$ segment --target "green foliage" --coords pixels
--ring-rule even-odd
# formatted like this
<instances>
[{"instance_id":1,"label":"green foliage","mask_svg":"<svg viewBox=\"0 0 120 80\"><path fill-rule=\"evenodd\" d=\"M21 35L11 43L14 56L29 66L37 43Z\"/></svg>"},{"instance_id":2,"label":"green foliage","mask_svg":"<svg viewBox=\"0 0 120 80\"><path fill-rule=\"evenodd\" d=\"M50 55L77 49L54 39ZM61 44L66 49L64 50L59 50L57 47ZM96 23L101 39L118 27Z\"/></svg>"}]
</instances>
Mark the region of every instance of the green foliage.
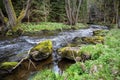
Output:
<instances>
[{"instance_id":1,"label":"green foliage","mask_svg":"<svg viewBox=\"0 0 120 80\"><path fill-rule=\"evenodd\" d=\"M115 30L111 30L109 34L106 36L105 43L107 45L111 48L115 48L120 47L120 41L119 43L120 39L120 30L118 29L113 29Z\"/></svg>"},{"instance_id":2,"label":"green foliage","mask_svg":"<svg viewBox=\"0 0 120 80\"><path fill-rule=\"evenodd\" d=\"M35 77L32 77L34 78L30 80L57 80L56 77L55 73L53 71L49 70L44 70L42 71L38 73L37 73Z\"/></svg>"},{"instance_id":3,"label":"green foliage","mask_svg":"<svg viewBox=\"0 0 120 80\"><path fill-rule=\"evenodd\" d=\"M97 45L88 45L81 47L80 52L82 54L87 53L91 55L91 59L94 59L92 60L96 59L103 53L104 45L100 44L95 44Z\"/></svg>"},{"instance_id":4,"label":"green foliage","mask_svg":"<svg viewBox=\"0 0 120 80\"><path fill-rule=\"evenodd\" d=\"M63 0L53 0L49 1L51 2L51 9L49 17L49 21L51 21L56 22L54 21L61 22L65 22L66 18L65 5L65 1Z\"/></svg>"},{"instance_id":5,"label":"green foliage","mask_svg":"<svg viewBox=\"0 0 120 80\"><path fill-rule=\"evenodd\" d=\"M78 63L74 64L67 69L61 76L59 75L56 76L56 78L54 77L55 73L53 73L49 72L49 75L53 75L49 77L50 79L55 80L100 80L98 79L105 80L120 80L120 46L117 44L120 44L119 39L120 35L120 31L118 30L111 30L107 35L105 40L105 44L103 45L104 44L100 44L84 46L81 48L81 52L89 52L92 56L92 60L85 61L84 63ZM46 80L46 78L41 78L38 76L43 76L45 75L37 74L38 75L34 77L39 77L39 78L38 79Z\"/></svg>"},{"instance_id":6,"label":"green foliage","mask_svg":"<svg viewBox=\"0 0 120 80\"><path fill-rule=\"evenodd\" d=\"M63 30L67 29L71 29L72 26L67 25L62 23L48 22L42 22L40 23L25 23L21 24L22 31L23 30L25 31L23 32L28 32L32 33L33 32L37 32L43 30L53 31L54 30L62 30L63 28ZM85 24L79 23L75 26L77 26L77 28L84 28L88 25Z\"/></svg>"},{"instance_id":7,"label":"green foliage","mask_svg":"<svg viewBox=\"0 0 120 80\"><path fill-rule=\"evenodd\" d=\"M12 0L12 3L14 7L16 14L16 15L18 18L19 14L21 11L24 5L25 8L25 6L26 0L22 0L20 1L16 0Z\"/></svg>"},{"instance_id":8,"label":"green foliage","mask_svg":"<svg viewBox=\"0 0 120 80\"><path fill-rule=\"evenodd\" d=\"M43 23L34 24L36 23L23 24L21 25L22 29L26 32L34 32L44 30L52 31L53 30L57 30L61 29L59 30L64 29L70 29L72 27L61 23L57 23L45 22L41 22Z\"/></svg>"},{"instance_id":9,"label":"green foliage","mask_svg":"<svg viewBox=\"0 0 120 80\"><path fill-rule=\"evenodd\" d=\"M65 71L69 74L76 75L80 75L84 73L84 68L83 70L84 64L82 63L75 63L77 64L73 64L73 65L69 67L70 68Z\"/></svg>"}]
</instances>

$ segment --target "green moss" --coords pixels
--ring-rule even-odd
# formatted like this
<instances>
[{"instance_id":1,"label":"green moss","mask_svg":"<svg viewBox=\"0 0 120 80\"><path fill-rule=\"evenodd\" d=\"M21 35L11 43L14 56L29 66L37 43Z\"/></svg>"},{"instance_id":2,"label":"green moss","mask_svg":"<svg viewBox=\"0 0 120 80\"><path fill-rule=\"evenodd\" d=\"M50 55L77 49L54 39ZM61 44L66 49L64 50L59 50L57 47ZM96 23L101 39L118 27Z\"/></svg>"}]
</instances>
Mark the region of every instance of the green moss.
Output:
<instances>
[{"instance_id":1,"label":"green moss","mask_svg":"<svg viewBox=\"0 0 120 80\"><path fill-rule=\"evenodd\" d=\"M95 30L97 31L93 31L94 36L105 36L108 32L108 30Z\"/></svg>"},{"instance_id":2,"label":"green moss","mask_svg":"<svg viewBox=\"0 0 120 80\"><path fill-rule=\"evenodd\" d=\"M25 14L25 10L23 9L20 14L20 15L17 20L17 23L20 23L23 18L24 18Z\"/></svg>"},{"instance_id":3,"label":"green moss","mask_svg":"<svg viewBox=\"0 0 120 80\"><path fill-rule=\"evenodd\" d=\"M48 52L52 53L52 41L51 40L47 40L42 42L41 42L31 49L31 51L39 51L43 53L47 53Z\"/></svg>"},{"instance_id":4,"label":"green moss","mask_svg":"<svg viewBox=\"0 0 120 80\"><path fill-rule=\"evenodd\" d=\"M79 57L80 57L79 50L81 49L78 47L63 47L65 48L60 48L58 51L61 56L69 59L74 60L74 58Z\"/></svg>"},{"instance_id":5,"label":"green moss","mask_svg":"<svg viewBox=\"0 0 120 80\"><path fill-rule=\"evenodd\" d=\"M8 22L8 18L6 17L4 17L4 22L7 23Z\"/></svg>"},{"instance_id":6,"label":"green moss","mask_svg":"<svg viewBox=\"0 0 120 80\"><path fill-rule=\"evenodd\" d=\"M100 36L95 36L91 37L87 37L83 38L83 42L94 44L101 43L105 42L104 41L104 37Z\"/></svg>"},{"instance_id":7,"label":"green moss","mask_svg":"<svg viewBox=\"0 0 120 80\"><path fill-rule=\"evenodd\" d=\"M0 65L0 69L10 69L14 67L19 63L17 62L5 62Z\"/></svg>"}]
</instances>

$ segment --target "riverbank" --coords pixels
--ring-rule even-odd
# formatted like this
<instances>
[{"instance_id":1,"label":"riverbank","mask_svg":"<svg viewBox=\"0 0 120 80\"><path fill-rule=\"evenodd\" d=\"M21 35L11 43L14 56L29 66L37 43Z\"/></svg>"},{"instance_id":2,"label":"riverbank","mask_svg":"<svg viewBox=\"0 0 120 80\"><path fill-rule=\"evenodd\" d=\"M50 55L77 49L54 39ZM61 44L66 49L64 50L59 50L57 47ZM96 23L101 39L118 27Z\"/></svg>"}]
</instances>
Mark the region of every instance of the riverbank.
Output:
<instances>
[{"instance_id":1,"label":"riverbank","mask_svg":"<svg viewBox=\"0 0 120 80\"><path fill-rule=\"evenodd\" d=\"M54 34L54 32L58 32L57 33L62 31L71 30L73 29L74 30L82 28L80 29L85 28L87 28L88 25L87 24L79 23L75 26L72 26L61 23L49 22L42 22L40 23L23 23L21 24L21 28L23 31L23 35L34 35L46 33L50 34Z\"/></svg>"},{"instance_id":2,"label":"riverbank","mask_svg":"<svg viewBox=\"0 0 120 80\"><path fill-rule=\"evenodd\" d=\"M107 35L106 35L105 39L104 44L99 44L87 46L86 47L84 50L88 52L90 51L94 51L93 53L98 52L103 53L101 54L95 59L91 59L84 62L78 62L69 67L66 71L64 71L62 75L59 75L49 70L47 70L40 72L37 74L31 79L29 80L35 80L39 79L46 80L46 79L53 80L65 80L63 79L72 80L77 80L81 79L82 80L84 79L89 80L87 79L92 80L96 80L100 79L105 80L119 80L120 78L120 41L119 43L120 39L120 30L118 29L112 29L112 31L111 29ZM97 50L93 48L97 48L98 51L96 51ZM94 50L89 50L89 49L93 49ZM50 76L47 76L48 75Z\"/></svg>"}]
</instances>

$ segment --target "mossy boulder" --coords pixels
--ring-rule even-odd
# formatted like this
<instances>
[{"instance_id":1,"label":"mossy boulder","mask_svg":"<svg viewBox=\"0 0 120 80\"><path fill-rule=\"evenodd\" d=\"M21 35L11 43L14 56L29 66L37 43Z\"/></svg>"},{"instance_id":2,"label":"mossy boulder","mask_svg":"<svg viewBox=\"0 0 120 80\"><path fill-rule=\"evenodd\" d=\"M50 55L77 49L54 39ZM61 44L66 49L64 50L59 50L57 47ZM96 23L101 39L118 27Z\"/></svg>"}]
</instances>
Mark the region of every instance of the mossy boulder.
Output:
<instances>
[{"instance_id":1,"label":"mossy boulder","mask_svg":"<svg viewBox=\"0 0 120 80\"><path fill-rule=\"evenodd\" d=\"M93 35L96 36L105 36L108 32L108 30L95 30L94 32L93 30Z\"/></svg>"},{"instance_id":2,"label":"mossy boulder","mask_svg":"<svg viewBox=\"0 0 120 80\"><path fill-rule=\"evenodd\" d=\"M103 43L104 41L104 37L100 36L94 36L90 37L83 37L82 39L84 43L88 43L92 44Z\"/></svg>"},{"instance_id":3,"label":"mossy boulder","mask_svg":"<svg viewBox=\"0 0 120 80\"><path fill-rule=\"evenodd\" d=\"M74 60L79 57L79 61L80 60L80 56L79 52L80 48L78 47L65 47L58 49L58 53L62 58L66 58L72 60Z\"/></svg>"},{"instance_id":4,"label":"mossy boulder","mask_svg":"<svg viewBox=\"0 0 120 80\"><path fill-rule=\"evenodd\" d=\"M17 62L3 62L2 64L1 62L0 69L7 69L5 70L11 69L17 65L19 63Z\"/></svg>"},{"instance_id":5,"label":"mossy boulder","mask_svg":"<svg viewBox=\"0 0 120 80\"><path fill-rule=\"evenodd\" d=\"M49 57L52 53L52 41L51 40L47 40L39 43L31 49L29 55L33 60L37 61L45 59Z\"/></svg>"}]
</instances>

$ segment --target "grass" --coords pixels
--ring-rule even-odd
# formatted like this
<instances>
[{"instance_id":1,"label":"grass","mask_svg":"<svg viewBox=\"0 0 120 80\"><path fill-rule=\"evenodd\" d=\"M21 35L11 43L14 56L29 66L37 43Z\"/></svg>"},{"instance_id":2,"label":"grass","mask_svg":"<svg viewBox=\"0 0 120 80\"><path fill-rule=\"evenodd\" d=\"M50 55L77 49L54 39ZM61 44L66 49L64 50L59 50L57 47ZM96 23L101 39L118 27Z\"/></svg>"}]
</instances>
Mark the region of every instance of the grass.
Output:
<instances>
[{"instance_id":1,"label":"grass","mask_svg":"<svg viewBox=\"0 0 120 80\"><path fill-rule=\"evenodd\" d=\"M46 70L43 72L39 73L36 75L35 76L32 80L48 80L46 79L53 80L120 80L120 30L118 29L114 29L110 31L108 31L110 32L106 35L104 44L99 44L86 46L82 47L82 51L84 52L85 51L89 51L92 55L93 53L93 59L89 60L87 60L84 62L78 62L69 67L62 75L55 74L54 72L50 72L50 70ZM46 74L47 78L42 77L40 76L45 76ZM95 54L99 54L100 52L100 55L94 56ZM49 75L51 76L48 76Z\"/></svg>"},{"instance_id":2,"label":"grass","mask_svg":"<svg viewBox=\"0 0 120 80\"><path fill-rule=\"evenodd\" d=\"M52 31L55 30L68 29L70 29L74 26L70 26L62 23L48 22L43 22L39 23L25 23L21 24L21 28L25 31L23 32L34 32L44 30ZM84 28L87 26L81 23L79 23L75 26L78 28Z\"/></svg>"},{"instance_id":3,"label":"grass","mask_svg":"<svg viewBox=\"0 0 120 80\"><path fill-rule=\"evenodd\" d=\"M103 54L103 52L104 46L101 44L97 44L95 45L86 45L82 47L81 46L80 52L81 54L88 53L91 57L92 60L94 60L98 58L99 58L99 56Z\"/></svg>"}]
</instances>

